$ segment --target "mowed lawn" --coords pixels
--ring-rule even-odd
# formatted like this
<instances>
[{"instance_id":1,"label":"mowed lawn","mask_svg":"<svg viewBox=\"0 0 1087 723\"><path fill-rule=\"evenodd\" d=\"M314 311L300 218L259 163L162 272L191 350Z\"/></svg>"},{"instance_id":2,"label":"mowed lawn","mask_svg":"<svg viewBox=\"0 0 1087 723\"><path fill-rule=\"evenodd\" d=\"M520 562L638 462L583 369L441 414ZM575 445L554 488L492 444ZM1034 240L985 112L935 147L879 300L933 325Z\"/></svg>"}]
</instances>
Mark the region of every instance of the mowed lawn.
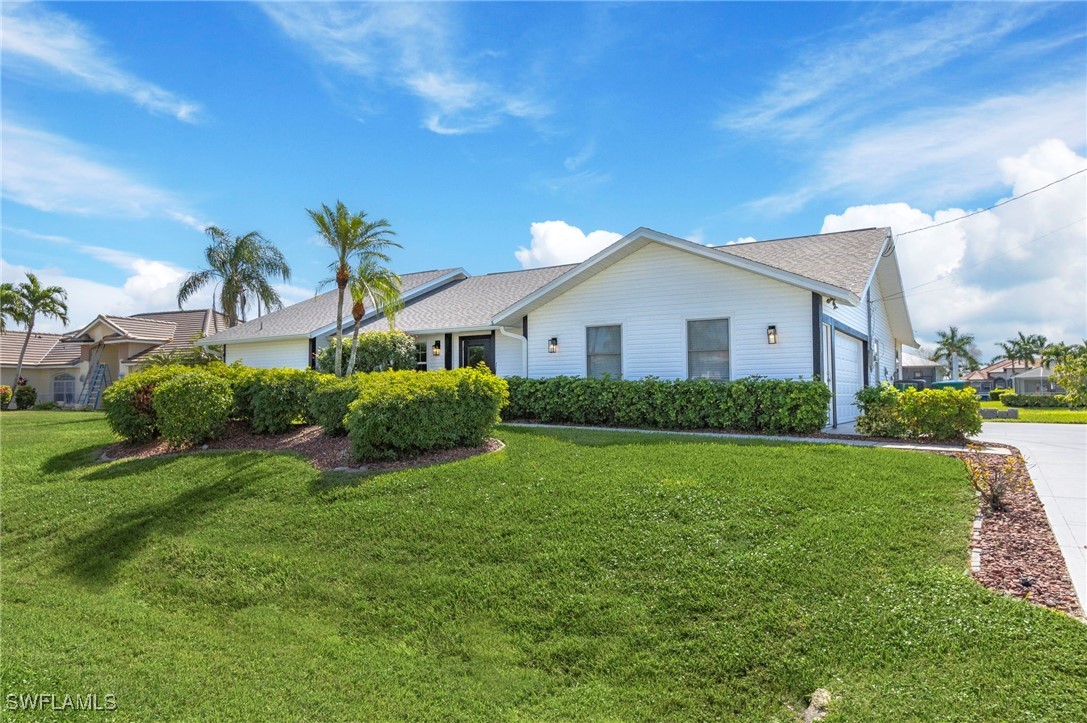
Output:
<instances>
[{"instance_id":1,"label":"mowed lawn","mask_svg":"<svg viewBox=\"0 0 1087 723\"><path fill-rule=\"evenodd\" d=\"M963 575L974 499L959 461L937 455L816 445L737 444L667 436L501 428L504 451L460 462L368 478L322 475L294 456L257 453L216 453L100 465L91 455L113 439L100 414L32 412L1 414L3 528L1 693L115 694L117 719L429 719L792 720L814 688L831 689L836 720L1087 720L1087 626L1071 618L989 592Z\"/></svg>"},{"instance_id":2,"label":"mowed lawn","mask_svg":"<svg viewBox=\"0 0 1087 723\"><path fill-rule=\"evenodd\" d=\"M994 419L985 421L1002 422L1012 422L1073 423L1080 424L1087 423L1087 409L1049 408L1032 408L1024 407L1019 409L1019 419ZM998 401L983 401L980 405L984 408L988 408L1004 410L1011 409Z\"/></svg>"}]
</instances>

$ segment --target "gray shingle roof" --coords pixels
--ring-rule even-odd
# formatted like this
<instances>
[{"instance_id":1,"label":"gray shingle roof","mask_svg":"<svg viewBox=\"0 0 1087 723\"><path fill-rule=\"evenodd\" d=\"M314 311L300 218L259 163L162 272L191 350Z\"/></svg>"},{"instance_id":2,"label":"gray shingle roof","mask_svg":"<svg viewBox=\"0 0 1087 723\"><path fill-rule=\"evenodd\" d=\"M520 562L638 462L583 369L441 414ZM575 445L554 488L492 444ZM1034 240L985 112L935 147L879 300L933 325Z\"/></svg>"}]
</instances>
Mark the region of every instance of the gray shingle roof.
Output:
<instances>
[{"instance_id":1,"label":"gray shingle roof","mask_svg":"<svg viewBox=\"0 0 1087 723\"><path fill-rule=\"evenodd\" d=\"M718 251L850 291L859 296L863 294L885 240L890 231L887 227L865 229L712 247Z\"/></svg>"},{"instance_id":2,"label":"gray shingle roof","mask_svg":"<svg viewBox=\"0 0 1087 723\"><path fill-rule=\"evenodd\" d=\"M223 344L241 340L246 341L280 337L303 336L335 322L338 290L334 289L268 314L262 317L209 336L208 344ZM457 269L442 269L400 275L402 291L406 292L453 272ZM344 311L347 321L350 321L349 296Z\"/></svg>"},{"instance_id":3,"label":"gray shingle roof","mask_svg":"<svg viewBox=\"0 0 1087 723\"><path fill-rule=\"evenodd\" d=\"M27 366L52 365L62 365L66 366L78 364L81 350L80 345L73 343L64 343L60 341L63 335L37 332L31 334L23 364ZM23 342L26 338L26 331L6 331L0 334L0 365L13 367L17 365ZM0 380L4 383L10 383L10 380Z\"/></svg>"},{"instance_id":4,"label":"gray shingle roof","mask_svg":"<svg viewBox=\"0 0 1087 723\"><path fill-rule=\"evenodd\" d=\"M418 331L484 327L492 326L493 316L576 266L566 265L473 276L450 284L410 302L396 316L396 327L405 331ZM366 331L388 329L385 317L377 317L366 322L359 328Z\"/></svg>"}]
</instances>

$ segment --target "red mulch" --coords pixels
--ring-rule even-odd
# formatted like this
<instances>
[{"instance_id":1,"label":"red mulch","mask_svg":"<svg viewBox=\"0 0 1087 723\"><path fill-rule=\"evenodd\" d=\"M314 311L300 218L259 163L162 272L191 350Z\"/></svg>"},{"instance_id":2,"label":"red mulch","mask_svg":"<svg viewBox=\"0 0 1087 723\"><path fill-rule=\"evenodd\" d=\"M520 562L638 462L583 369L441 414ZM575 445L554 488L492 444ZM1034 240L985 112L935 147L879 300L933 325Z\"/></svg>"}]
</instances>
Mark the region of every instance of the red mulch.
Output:
<instances>
[{"instance_id":1,"label":"red mulch","mask_svg":"<svg viewBox=\"0 0 1087 723\"><path fill-rule=\"evenodd\" d=\"M382 472L419 467L454 461L497 450L504 446L497 439L488 439L479 447L465 447L435 451L408 459L360 464L351 454L349 438L325 436L320 426L301 426L283 434L269 435L253 433L242 423L230 423L221 437L194 448L173 448L164 440L158 439L142 444L118 442L104 450L103 458L110 460L151 458L205 450L288 451L304 456L316 469L327 471L348 468L352 471Z\"/></svg>"},{"instance_id":2,"label":"red mulch","mask_svg":"<svg viewBox=\"0 0 1087 723\"><path fill-rule=\"evenodd\" d=\"M990 589L1030 601L1041 606L1076 615L1083 615L1063 556L1029 475L1024 461L1018 450L1011 448L1011 456L974 453L948 453L972 464L991 480L1002 478L1010 483L1000 510L988 509L985 502L981 502L982 526L972 539L972 548L980 551L981 563L980 571L973 574L976 580Z\"/></svg>"}]
</instances>

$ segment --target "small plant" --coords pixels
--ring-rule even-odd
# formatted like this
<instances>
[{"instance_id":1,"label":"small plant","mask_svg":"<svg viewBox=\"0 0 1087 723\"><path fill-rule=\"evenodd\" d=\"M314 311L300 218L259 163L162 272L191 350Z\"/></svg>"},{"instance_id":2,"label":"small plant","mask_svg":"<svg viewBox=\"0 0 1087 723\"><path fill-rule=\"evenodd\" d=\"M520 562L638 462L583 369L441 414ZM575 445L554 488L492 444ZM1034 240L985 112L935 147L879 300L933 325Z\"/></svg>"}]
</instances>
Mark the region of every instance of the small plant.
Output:
<instances>
[{"instance_id":1,"label":"small plant","mask_svg":"<svg viewBox=\"0 0 1087 723\"><path fill-rule=\"evenodd\" d=\"M36 388L27 384L17 387L14 393L14 398L17 410L26 410L32 408L36 402L37 396Z\"/></svg>"},{"instance_id":2,"label":"small plant","mask_svg":"<svg viewBox=\"0 0 1087 723\"><path fill-rule=\"evenodd\" d=\"M195 368L181 367L186 371L158 384L153 392L152 399L159 429L164 437L174 446L192 445L219 436L226 424L233 405L231 386L228 381L212 373Z\"/></svg>"},{"instance_id":3,"label":"small plant","mask_svg":"<svg viewBox=\"0 0 1087 723\"><path fill-rule=\"evenodd\" d=\"M4 385L0 385L0 409L7 409L11 401L13 392L10 386Z\"/></svg>"},{"instance_id":4,"label":"small plant","mask_svg":"<svg viewBox=\"0 0 1087 723\"><path fill-rule=\"evenodd\" d=\"M1008 456L997 470L987 465L976 451L972 451L964 459L971 484L980 496L985 507L992 512L998 512L1006 510L1006 498L1008 494L1018 488L1017 481L1017 465L1014 457Z\"/></svg>"}]
</instances>

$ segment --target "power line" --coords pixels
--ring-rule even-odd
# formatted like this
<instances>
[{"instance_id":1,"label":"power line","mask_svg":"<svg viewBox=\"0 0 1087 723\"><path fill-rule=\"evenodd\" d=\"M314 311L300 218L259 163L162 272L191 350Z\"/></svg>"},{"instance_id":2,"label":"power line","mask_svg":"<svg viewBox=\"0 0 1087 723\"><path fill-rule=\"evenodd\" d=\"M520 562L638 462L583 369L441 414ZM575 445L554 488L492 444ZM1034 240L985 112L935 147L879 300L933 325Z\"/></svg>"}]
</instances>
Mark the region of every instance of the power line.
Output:
<instances>
[{"instance_id":1,"label":"power line","mask_svg":"<svg viewBox=\"0 0 1087 723\"><path fill-rule=\"evenodd\" d=\"M942 226L959 221L1002 206L1030 195L1046 189L1058 183L1062 182L1080 174L1087 172L1087 168L1085 168L1063 177L1043 186L1005 200L986 208L946 221L915 229L905 232L896 235L900 238L906 235Z\"/></svg>"}]
</instances>

